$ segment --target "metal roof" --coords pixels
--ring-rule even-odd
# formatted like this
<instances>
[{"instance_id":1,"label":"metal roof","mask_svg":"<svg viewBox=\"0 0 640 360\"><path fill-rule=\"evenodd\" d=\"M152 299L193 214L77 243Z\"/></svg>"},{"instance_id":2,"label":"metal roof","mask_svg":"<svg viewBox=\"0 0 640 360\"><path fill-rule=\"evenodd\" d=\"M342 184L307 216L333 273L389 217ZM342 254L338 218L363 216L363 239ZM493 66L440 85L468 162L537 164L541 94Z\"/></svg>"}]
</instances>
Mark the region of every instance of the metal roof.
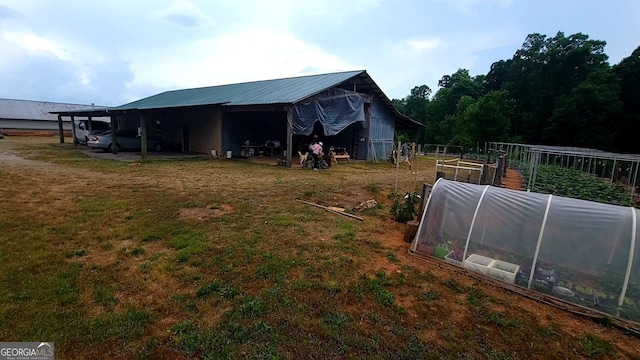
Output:
<instances>
[{"instance_id":1,"label":"metal roof","mask_svg":"<svg viewBox=\"0 0 640 360\"><path fill-rule=\"evenodd\" d=\"M374 91L393 112L397 117L397 128L414 128L425 126L401 114L368 74L365 70L351 71L268 80L222 85L207 87L168 91L116 107L82 111L83 110L53 112L65 115L106 116L110 113L144 110L212 105L236 106L294 104L353 79L353 83L364 84Z\"/></svg>"},{"instance_id":2,"label":"metal roof","mask_svg":"<svg viewBox=\"0 0 640 360\"><path fill-rule=\"evenodd\" d=\"M113 108L112 110L146 109L224 104L226 106L249 105L290 104L307 98L339 84L365 72L364 70L316 75L268 80L179 90L169 91L145 98Z\"/></svg>"},{"instance_id":3,"label":"metal roof","mask_svg":"<svg viewBox=\"0 0 640 360\"><path fill-rule=\"evenodd\" d=\"M51 112L62 111L87 110L95 108L91 105L88 105L61 103L40 101L35 101L11 99L0 98L0 119L28 120L49 121L57 121L57 116Z\"/></svg>"}]
</instances>

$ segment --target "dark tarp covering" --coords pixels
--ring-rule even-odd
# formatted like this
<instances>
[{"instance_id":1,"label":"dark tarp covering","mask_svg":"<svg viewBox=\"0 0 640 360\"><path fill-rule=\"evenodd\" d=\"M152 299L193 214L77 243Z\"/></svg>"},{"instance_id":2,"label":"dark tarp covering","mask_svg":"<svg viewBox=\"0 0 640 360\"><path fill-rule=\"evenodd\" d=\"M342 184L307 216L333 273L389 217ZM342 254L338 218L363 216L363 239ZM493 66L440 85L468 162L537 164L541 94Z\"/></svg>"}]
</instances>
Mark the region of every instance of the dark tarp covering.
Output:
<instances>
[{"instance_id":1,"label":"dark tarp covering","mask_svg":"<svg viewBox=\"0 0 640 360\"><path fill-rule=\"evenodd\" d=\"M309 135L313 132L314 122L319 121L323 126L325 136L332 136L337 134L354 122L365 122L364 103L371 101L371 96L368 95L336 88L332 88L327 91L296 104L292 107L293 117L291 126L294 134L301 135Z\"/></svg>"}]
</instances>

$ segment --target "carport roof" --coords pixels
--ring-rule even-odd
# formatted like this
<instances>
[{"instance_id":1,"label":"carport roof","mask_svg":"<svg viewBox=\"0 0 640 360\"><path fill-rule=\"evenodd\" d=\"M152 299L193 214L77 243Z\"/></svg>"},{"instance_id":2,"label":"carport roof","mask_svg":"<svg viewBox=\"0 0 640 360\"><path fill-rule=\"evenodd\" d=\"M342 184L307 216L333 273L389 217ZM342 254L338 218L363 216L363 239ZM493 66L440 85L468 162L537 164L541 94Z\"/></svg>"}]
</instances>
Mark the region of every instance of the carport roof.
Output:
<instances>
[{"instance_id":1,"label":"carport roof","mask_svg":"<svg viewBox=\"0 0 640 360\"><path fill-rule=\"evenodd\" d=\"M58 112L77 111L92 111L98 108L92 105L74 104L53 102L0 98L0 119L56 121L58 117L51 115Z\"/></svg>"}]
</instances>

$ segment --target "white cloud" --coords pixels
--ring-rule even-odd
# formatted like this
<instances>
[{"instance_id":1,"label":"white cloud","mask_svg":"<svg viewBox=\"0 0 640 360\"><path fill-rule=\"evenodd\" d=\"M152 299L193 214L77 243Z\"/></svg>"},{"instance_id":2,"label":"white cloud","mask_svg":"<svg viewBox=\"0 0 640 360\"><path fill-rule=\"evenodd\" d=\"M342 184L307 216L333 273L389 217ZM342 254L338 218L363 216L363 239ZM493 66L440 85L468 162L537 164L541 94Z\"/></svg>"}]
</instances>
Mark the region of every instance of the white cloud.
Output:
<instances>
[{"instance_id":1,"label":"white cloud","mask_svg":"<svg viewBox=\"0 0 640 360\"><path fill-rule=\"evenodd\" d=\"M252 30L247 32L231 34L223 37L214 37L197 41L166 52L141 53L132 58L135 76L133 83L146 83L168 88L176 88L197 87L292 76L303 74L351 70L355 67L311 44L306 44L289 34L269 31Z\"/></svg>"},{"instance_id":2,"label":"white cloud","mask_svg":"<svg viewBox=\"0 0 640 360\"><path fill-rule=\"evenodd\" d=\"M441 46L442 42L438 39L425 39L423 40L410 40L406 42L410 49L414 52L422 52L432 50L437 48Z\"/></svg>"},{"instance_id":3,"label":"white cloud","mask_svg":"<svg viewBox=\"0 0 640 360\"><path fill-rule=\"evenodd\" d=\"M4 32L3 37L6 41L14 44L31 54L41 52L47 52L61 59L69 58L69 56L54 42L32 34L26 33L27 34L12 32Z\"/></svg>"},{"instance_id":4,"label":"white cloud","mask_svg":"<svg viewBox=\"0 0 640 360\"><path fill-rule=\"evenodd\" d=\"M184 0L174 0L172 4L167 8L159 12L158 15L161 18L179 26L187 28L199 28L212 22L212 20L196 5L191 2Z\"/></svg>"}]
</instances>

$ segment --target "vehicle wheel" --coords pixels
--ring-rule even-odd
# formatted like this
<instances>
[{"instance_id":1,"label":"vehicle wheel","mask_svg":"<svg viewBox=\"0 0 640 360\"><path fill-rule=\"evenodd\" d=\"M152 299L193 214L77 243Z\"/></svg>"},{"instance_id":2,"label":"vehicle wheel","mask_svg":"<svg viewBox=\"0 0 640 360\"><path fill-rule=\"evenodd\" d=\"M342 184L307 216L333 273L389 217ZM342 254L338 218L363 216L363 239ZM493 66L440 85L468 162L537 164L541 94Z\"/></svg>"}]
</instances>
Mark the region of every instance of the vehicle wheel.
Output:
<instances>
[{"instance_id":1,"label":"vehicle wheel","mask_svg":"<svg viewBox=\"0 0 640 360\"><path fill-rule=\"evenodd\" d=\"M162 151L163 147L162 148L162 144L158 143L156 143L153 148L154 151L158 152Z\"/></svg>"},{"instance_id":2,"label":"vehicle wheel","mask_svg":"<svg viewBox=\"0 0 640 360\"><path fill-rule=\"evenodd\" d=\"M107 150L107 152L111 152L113 151L112 144L109 144ZM119 152L120 151L120 147L117 143L116 145L116 152Z\"/></svg>"}]
</instances>

